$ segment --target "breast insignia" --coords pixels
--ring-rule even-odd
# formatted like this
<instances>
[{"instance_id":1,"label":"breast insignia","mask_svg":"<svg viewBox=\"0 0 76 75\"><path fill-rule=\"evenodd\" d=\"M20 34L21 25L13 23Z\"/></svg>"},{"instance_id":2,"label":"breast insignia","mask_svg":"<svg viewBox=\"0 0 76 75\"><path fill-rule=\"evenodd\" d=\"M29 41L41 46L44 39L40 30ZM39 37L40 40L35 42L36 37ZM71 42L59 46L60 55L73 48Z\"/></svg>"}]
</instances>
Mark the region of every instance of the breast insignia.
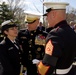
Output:
<instances>
[{"instance_id":1,"label":"breast insignia","mask_svg":"<svg viewBox=\"0 0 76 75\"><path fill-rule=\"evenodd\" d=\"M35 37L35 45L41 45L45 46L45 36L41 35L39 35Z\"/></svg>"}]
</instances>

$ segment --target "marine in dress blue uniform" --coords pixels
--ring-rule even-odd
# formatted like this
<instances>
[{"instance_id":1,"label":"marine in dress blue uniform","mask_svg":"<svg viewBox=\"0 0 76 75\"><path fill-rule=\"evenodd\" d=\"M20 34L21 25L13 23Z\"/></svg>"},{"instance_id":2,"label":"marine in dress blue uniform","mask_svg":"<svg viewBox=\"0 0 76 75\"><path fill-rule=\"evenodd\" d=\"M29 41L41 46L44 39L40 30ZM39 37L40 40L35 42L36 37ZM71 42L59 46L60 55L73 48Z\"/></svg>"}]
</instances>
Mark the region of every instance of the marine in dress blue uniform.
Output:
<instances>
[{"instance_id":1,"label":"marine in dress blue uniform","mask_svg":"<svg viewBox=\"0 0 76 75\"><path fill-rule=\"evenodd\" d=\"M24 52L24 56L26 63L27 71L27 75L37 75L37 70L36 65L32 63L33 58L34 59L37 59L42 60L44 53L45 39L47 35L47 32L38 30L36 30L39 22L37 24L37 21L39 21L41 15L39 13L39 15L35 13L34 15L34 13L30 13L28 12L26 16L28 17L26 18L25 18L27 23L28 23L29 26L28 27L30 27L32 24L32 28L34 26L36 27L32 30L29 30L29 28L28 29L24 30L20 30L18 38L20 42L20 45L22 45L22 48Z\"/></svg>"},{"instance_id":2,"label":"marine in dress blue uniform","mask_svg":"<svg viewBox=\"0 0 76 75\"><path fill-rule=\"evenodd\" d=\"M74 60L74 58L76 54L76 35L74 31L67 23L65 19L65 13L66 15L65 11L66 7L68 4L69 3L57 2L44 2L44 4L47 8L46 11L47 13L43 15L47 16L47 21L48 19L49 25L50 27L54 27L53 28L49 33L47 36L46 40L45 53L43 60L39 62L37 68L38 66L38 71L39 75L75 75L75 71L73 70L72 72L72 64Z\"/></svg>"}]
</instances>

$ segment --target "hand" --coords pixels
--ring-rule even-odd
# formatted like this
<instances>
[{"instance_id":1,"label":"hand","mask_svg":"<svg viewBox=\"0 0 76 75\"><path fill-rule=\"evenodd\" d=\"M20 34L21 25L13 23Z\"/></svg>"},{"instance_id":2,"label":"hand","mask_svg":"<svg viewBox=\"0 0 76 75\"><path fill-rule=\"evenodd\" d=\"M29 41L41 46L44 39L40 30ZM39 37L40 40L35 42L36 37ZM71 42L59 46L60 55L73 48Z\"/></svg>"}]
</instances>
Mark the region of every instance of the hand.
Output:
<instances>
[{"instance_id":1,"label":"hand","mask_svg":"<svg viewBox=\"0 0 76 75\"><path fill-rule=\"evenodd\" d=\"M32 60L33 64L37 64L36 65L41 61L37 59L34 59Z\"/></svg>"}]
</instances>

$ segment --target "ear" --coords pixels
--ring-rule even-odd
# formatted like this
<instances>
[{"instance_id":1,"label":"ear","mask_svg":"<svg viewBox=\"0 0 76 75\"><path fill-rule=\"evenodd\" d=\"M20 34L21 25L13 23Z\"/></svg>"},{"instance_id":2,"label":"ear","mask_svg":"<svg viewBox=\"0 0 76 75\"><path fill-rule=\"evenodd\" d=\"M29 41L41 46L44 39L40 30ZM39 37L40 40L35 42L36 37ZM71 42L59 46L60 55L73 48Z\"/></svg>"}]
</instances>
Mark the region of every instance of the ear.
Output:
<instances>
[{"instance_id":1,"label":"ear","mask_svg":"<svg viewBox=\"0 0 76 75\"><path fill-rule=\"evenodd\" d=\"M7 36L8 33L9 32L5 30L4 32Z\"/></svg>"},{"instance_id":2,"label":"ear","mask_svg":"<svg viewBox=\"0 0 76 75\"><path fill-rule=\"evenodd\" d=\"M56 11L51 12L53 13L52 16L54 19L56 16Z\"/></svg>"}]
</instances>

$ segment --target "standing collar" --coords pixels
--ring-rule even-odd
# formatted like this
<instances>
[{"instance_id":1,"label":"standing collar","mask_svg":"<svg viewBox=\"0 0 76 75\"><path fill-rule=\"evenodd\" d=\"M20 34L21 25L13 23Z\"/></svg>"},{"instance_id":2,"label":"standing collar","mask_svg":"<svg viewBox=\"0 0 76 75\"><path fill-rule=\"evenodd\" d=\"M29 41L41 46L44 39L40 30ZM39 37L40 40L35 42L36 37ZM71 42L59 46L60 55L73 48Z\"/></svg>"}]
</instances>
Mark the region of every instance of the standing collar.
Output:
<instances>
[{"instance_id":1,"label":"standing collar","mask_svg":"<svg viewBox=\"0 0 76 75\"><path fill-rule=\"evenodd\" d=\"M14 41L11 40L9 40L13 43L16 43L15 39Z\"/></svg>"},{"instance_id":2,"label":"standing collar","mask_svg":"<svg viewBox=\"0 0 76 75\"><path fill-rule=\"evenodd\" d=\"M17 42L15 40L13 41L11 40L7 37L4 39L8 42L13 42L11 43Z\"/></svg>"},{"instance_id":3,"label":"standing collar","mask_svg":"<svg viewBox=\"0 0 76 75\"><path fill-rule=\"evenodd\" d=\"M58 23L53 27L55 28L59 26L62 26L68 23L67 22L66 20L62 20L62 21Z\"/></svg>"}]
</instances>

